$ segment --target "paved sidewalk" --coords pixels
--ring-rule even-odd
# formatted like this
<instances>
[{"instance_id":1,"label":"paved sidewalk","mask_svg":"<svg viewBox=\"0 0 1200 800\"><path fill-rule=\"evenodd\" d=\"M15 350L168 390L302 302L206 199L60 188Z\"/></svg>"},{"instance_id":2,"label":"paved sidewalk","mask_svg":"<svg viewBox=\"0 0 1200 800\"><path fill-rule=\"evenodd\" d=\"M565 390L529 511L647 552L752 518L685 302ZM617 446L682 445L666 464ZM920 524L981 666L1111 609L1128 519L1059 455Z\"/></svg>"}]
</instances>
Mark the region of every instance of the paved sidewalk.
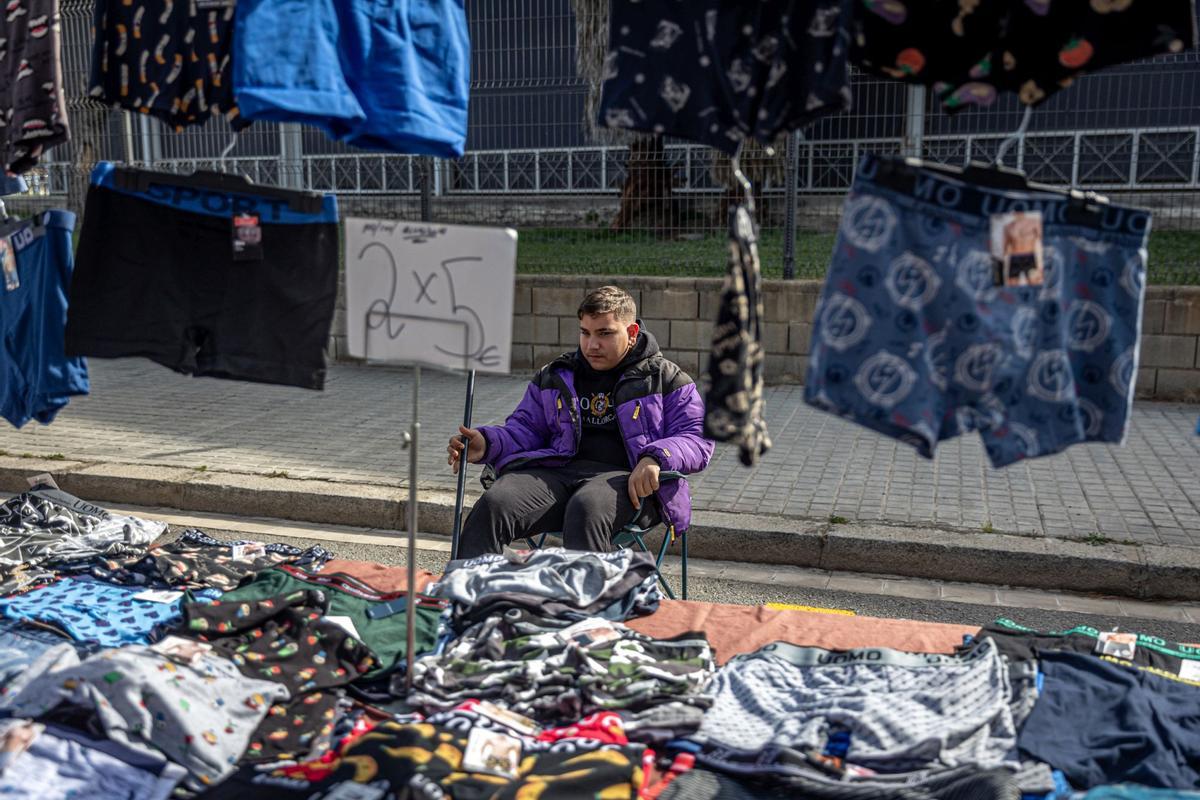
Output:
<instances>
[{"instance_id":1,"label":"paved sidewalk","mask_svg":"<svg viewBox=\"0 0 1200 800\"><path fill-rule=\"evenodd\" d=\"M803 405L801 386L769 387L766 400L768 423L776 446L754 470L742 467L731 449L720 446L708 471L692 479L697 508L822 520L835 516L854 522L877 522L961 530L1007 532L1101 541L1097 537L1146 544L1200 547L1200 438L1193 433L1200 406L1138 403L1126 447L1087 445L1001 470L990 469L977 439L966 437L943 444L933 462L918 458L910 448ZM398 485L405 483L408 457L399 443L411 415L411 374L406 370L340 365L332 367L325 392L181 376L144 360L91 361L92 396L74 399L53 425L0 430L0 450L90 462L146 464L257 474L286 473L287 477ZM464 378L427 371L422 374L420 486L453 491L455 482L444 461L445 441L462 417ZM480 377L477 382L474 423L501 422L524 392L525 378ZM474 467L467 487L472 496L480 492Z\"/></svg>"}]
</instances>

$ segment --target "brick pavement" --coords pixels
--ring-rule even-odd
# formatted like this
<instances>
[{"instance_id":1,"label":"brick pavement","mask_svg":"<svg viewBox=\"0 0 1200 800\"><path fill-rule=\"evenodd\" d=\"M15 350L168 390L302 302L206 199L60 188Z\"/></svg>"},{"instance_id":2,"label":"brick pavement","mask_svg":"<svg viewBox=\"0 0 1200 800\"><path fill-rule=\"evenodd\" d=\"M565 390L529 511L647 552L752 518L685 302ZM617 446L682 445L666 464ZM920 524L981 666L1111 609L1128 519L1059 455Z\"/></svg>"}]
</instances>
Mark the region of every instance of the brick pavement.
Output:
<instances>
[{"instance_id":1,"label":"brick pavement","mask_svg":"<svg viewBox=\"0 0 1200 800\"><path fill-rule=\"evenodd\" d=\"M800 386L784 385L767 389L767 415L775 447L755 470L743 469L731 448L720 447L708 471L692 479L697 508L824 519L834 516L857 522L869 521L1078 538L1101 536L1116 540L1200 547L1200 438L1193 434L1200 407L1157 403L1137 403L1127 446L1087 445L997 471L990 468L978 440L970 437L943 443L934 462L918 458L910 448L803 405ZM285 472L289 477L394 484L405 483L408 457L400 450L401 434L411 415L411 379L408 370L338 365L331 368L326 392L185 377L143 360L91 361L93 395L74 400L53 425L0 430L0 449L12 454L61 455L74 460L165 465L262 474ZM462 415L464 378L423 371L421 414L420 484L453 491L454 481L444 463L444 443ZM475 423L500 422L521 397L525 379L482 376L477 381ZM478 494L477 469L472 467L469 492Z\"/></svg>"}]
</instances>

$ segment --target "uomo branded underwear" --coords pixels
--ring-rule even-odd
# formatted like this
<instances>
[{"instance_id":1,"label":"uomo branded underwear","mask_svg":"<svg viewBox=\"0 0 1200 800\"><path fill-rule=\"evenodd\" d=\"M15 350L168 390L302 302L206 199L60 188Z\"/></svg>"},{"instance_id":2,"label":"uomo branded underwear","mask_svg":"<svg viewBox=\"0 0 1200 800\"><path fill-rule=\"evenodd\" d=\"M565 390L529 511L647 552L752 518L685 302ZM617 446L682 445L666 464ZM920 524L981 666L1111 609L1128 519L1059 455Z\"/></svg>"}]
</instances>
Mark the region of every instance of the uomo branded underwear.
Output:
<instances>
[{"instance_id":1,"label":"uomo branded underwear","mask_svg":"<svg viewBox=\"0 0 1200 800\"><path fill-rule=\"evenodd\" d=\"M828 276L816 313L805 393L806 402L913 445L923 456L932 457L938 441L978 430L993 465L1000 467L1025 458L1053 454L1081 441L1123 442L1134 392L1151 214L1052 192L997 190L969 184L955 176L898 160L869 155L863 158L845 208Z\"/></svg>"}]
</instances>

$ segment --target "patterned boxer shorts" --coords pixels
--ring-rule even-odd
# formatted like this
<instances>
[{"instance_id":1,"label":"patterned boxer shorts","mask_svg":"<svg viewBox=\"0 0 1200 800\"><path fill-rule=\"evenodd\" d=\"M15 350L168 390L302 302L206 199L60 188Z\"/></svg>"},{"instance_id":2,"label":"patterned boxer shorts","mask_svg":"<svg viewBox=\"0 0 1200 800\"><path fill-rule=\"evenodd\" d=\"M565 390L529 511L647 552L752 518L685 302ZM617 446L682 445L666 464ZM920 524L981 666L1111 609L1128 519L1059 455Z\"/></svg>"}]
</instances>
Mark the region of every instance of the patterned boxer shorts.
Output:
<instances>
[{"instance_id":1,"label":"patterned boxer shorts","mask_svg":"<svg viewBox=\"0 0 1200 800\"><path fill-rule=\"evenodd\" d=\"M1003 466L1025 458L1053 454L1081 441L1123 442L1134 392L1150 224L1150 213L1052 192L998 190L972 185L946 173L868 154L862 161L846 205L827 281L816 312L805 394L806 402L908 443L930 458L938 442L976 429L994 466Z\"/></svg>"}]
</instances>

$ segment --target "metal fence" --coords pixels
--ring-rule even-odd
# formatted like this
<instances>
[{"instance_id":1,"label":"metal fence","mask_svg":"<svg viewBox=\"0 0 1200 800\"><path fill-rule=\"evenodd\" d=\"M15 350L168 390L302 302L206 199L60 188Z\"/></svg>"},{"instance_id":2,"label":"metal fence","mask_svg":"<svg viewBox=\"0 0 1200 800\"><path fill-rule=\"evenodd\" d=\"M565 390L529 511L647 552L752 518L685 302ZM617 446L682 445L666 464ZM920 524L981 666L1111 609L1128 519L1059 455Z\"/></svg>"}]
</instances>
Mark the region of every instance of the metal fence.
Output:
<instances>
[{"instance_id":1,"label":"metal fence","mask_svg":"<svg viewBox=\"0 0 1200 800\"><path fill-rule=\"evenodd\" d=\"M512 225L520 231L519 268L526 272L718 275L724 271L724 214L731 192L724 183L727 170L707 147L669 140L650 153L654 191L634 213L622 206L622 189L629 176L630 146L600 142L583 115L589 86L576 72L576 18L569 0L475 0L467 5L474 51L468 153L460 160L435 162L430 172L433 218L445 221ZM1151 249L1152 281L1200 284L1200 54L1189 53L1118 68L1082 79L1035 111L1029 131L1007 159L1039 182L1104 191L1116 199L1152 207L1156 214ZM1021 111L1010 97L987 109L948 115L933 106L922 91L856 74L853 110L824 120L798 135L789 160L786 146L744 155L743 167L758 184L764 270L772 277L784 274L786 218L784 196L789 177L798 189L793 270L797 276L821 276L828 260L844 194L861 152L904 152L947 163L989 159L1020 120ZM337 192L347 213L406 218L418 215L422 158L361 152L330 141L318 131L260 123L234 137L222 119L178 134L143 115L108 111L95 157L181 171L215 166L244 172L255 181ZM64 0L64 67L75 113L88 114L85 86L90 53L91 0ZM31 204L62 202L77 175L78 143L58 149L32 177ZM232 143L228 159L217 158Z\"/></svg>"}]
</instances>

